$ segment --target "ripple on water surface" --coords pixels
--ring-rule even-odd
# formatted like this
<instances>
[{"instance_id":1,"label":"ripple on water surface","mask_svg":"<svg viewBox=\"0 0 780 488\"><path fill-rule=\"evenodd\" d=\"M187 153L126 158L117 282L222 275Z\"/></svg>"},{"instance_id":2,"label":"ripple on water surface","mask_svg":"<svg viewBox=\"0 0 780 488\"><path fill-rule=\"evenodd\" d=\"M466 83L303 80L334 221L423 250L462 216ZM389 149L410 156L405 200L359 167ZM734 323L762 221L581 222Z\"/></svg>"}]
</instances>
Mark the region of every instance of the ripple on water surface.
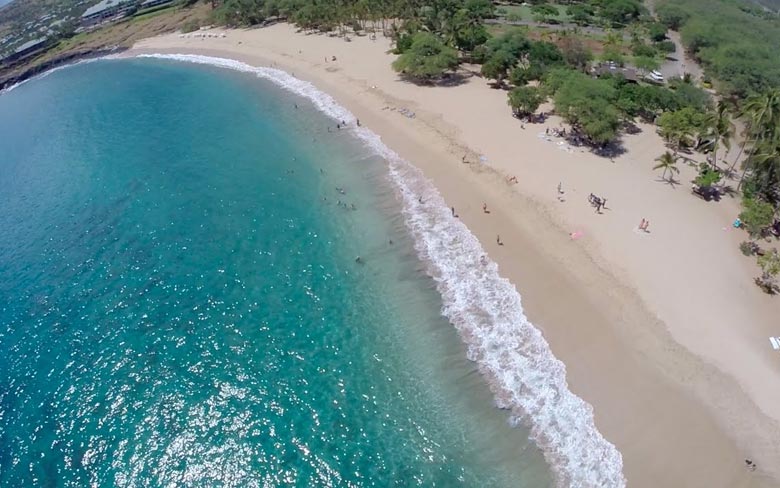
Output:
<instances>
[{"instance_id":1,"label":"ripple on water surface","mask_svg":"<svg viewBox=\"0 0 780 488\"><path fill-rule=\"evenodd\" d=\"M0 281L0 486L17 486L549 486L550 477L541 455L521 429L510 429L468 361L452 327L440 317L441 301L416 256L387 181L387 167L346 132L328 133L330 120L299 98L297 111L290 95L246 75L155 60L122 60L83 64L26 84L0 97Z\"/></svg>"}]
</instances>

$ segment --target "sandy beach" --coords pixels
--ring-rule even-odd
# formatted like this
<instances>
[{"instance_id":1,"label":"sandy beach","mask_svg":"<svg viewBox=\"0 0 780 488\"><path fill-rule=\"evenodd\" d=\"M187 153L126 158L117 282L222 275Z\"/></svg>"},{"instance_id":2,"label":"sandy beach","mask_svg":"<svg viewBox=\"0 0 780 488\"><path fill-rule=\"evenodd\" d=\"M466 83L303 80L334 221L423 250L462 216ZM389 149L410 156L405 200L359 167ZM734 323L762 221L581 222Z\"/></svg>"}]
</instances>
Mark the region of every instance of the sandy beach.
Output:
<instances>
[{"instance_id":1,"label":"sandy beach","mask_svg":"<svg viewBox=\"0 0 780 488\"><path fill-rule=\"evenodd\" d=\"M554 115L544 123L523 125L511 115L504 91L491 89L481 77L467 75L456 85L422 87L403 81L391 70L390 40L383 38L353 37L350 43L341 38L300 33L284 23L261 29L224 31L225 37L163 36L140 41L128 55L147 53L202 54L282 69L332 95L396 152L424 171L522 295L527 316L542 331L556 356L566 364L570 389L593 406L597 428L622 452L628 486L743 487L778 486L780 479L780 352L771 349L768 337L780 335L780 301L761 292L751 281L759 273L752 259L740 255L737 245L747 236L730 225L739 211L737 201L706 202L689 194L694 168L682 165L679 186L669 187L651 167L665 148L651 125L639 125L640 133L623 137L624 154L609 160L545 134L546 130L562 126ZM607 209L600 215L586 201L590 192L607 199ZM649 233L637 230L641 219L650 220ZM757 471L745 469L746 457L758 463ZM517 185L506 181L514 175ZM558 183L565 193L559 198Z\"/></svg>"}]
</instances>

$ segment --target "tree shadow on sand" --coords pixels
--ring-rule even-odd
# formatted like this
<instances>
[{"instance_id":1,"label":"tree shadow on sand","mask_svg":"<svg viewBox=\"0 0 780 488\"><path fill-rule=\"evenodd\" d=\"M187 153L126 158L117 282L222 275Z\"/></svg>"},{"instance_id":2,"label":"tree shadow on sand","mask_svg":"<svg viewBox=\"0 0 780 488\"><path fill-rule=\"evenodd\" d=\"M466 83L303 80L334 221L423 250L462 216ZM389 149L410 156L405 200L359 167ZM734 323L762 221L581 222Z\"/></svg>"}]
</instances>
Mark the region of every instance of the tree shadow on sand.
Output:
<instances>
[{"instance_id":1,"label":"tree shadow on sand","mask_svg":"<svg viewBox=\"0 0 780 488\"><path fill-rule=\"evenodd\" d=\"M676 189L675 185L679 185L681 184L680 180L676 179L672 176L668 177L661 177L656 179L657 182L667 184L673 188L671 189Z\"/></svg>"},{"instance_id":2,"label":"tree shadow on sand","mask_svg":"<svg viewBox=\"0 0 780 488\"><path fill-rule=\"evenodd\" d=\"M627 151L623 145L621 140L619 138L604 145L596 146L591 145L591 152L596 155L602 157L612 159L621 155L625 154Z\"/></svg>"},{"instance_id":3,"label":"tree shadow on sand","mask_svg":"<svg viewBox=\"0 0 780 488\"><path fill-rule=\"evenodd\" d=\"M399 74L399 78L404 81L421 87L453 87L461 85L467 82L474 75L469 72L462 72L458 72L445 74L439 78L433 79L422 79L408 75L403 73Z\"/></svg>"}]
</instances>

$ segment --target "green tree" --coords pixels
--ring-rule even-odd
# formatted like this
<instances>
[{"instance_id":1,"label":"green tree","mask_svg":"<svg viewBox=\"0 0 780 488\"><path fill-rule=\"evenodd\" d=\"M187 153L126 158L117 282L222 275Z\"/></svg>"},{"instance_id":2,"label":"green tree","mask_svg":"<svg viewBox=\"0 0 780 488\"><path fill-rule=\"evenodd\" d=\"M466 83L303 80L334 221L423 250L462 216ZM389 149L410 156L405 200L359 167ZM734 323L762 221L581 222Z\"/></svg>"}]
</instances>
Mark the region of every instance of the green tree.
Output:
<instances>
[{"instance_id":1,"label":"green tree","mask_svg":"<svg viewBox=\"0 0 780 488\"><path fill-rule=\"evenodd\" d=\"M532 6L531 11L534 16L534 21L541 23L556 23L559 21L557 19L560 14L558 10L555 6L545 3Z\"/></svg>"},{"instance_id":2,"label":"green tree","mask_svg":"<svg viewBox=\"0 0 780 488\"><path fill-rule=\"evenodd\" d=\"M249 26L258 24L265 20L263 0L224 0L220 6L214 11L213 15L216 21L221 24L231 26Z\"/></svg>"},{"instance_id":3,"label":"green tree","mask_svg":"<svg viewBox=\"0 0 780 488\"><path fill-rule=\"evenodd\" d=\"M643 10L641 3L636 0L609 0L603 2L599 14L603 17L610 21L615 25L624 25L638 19Z\"/></svg>"},{"instance_id":4,"label":"green tree","mask_svg":"<svg viewBox=\"0 0 780 488\"><path fill-rule=\"evenodd\" d=\"M560 49L553 43L545 41L536 41L531 43L528 50L528 60L530 64L538 68L540 75L555 66L561 66L565 64L564 56ZM542 76L540 76L532 79L538 79Z\"/></svg>"},{"instance_id":5,"label":"green tree","mask_svg":"<svg viewBox=\"0 0 780 488\"><path fill-rule=\"evenodd\" d=\"M750 155L747 160L737 188L741 187L747 172L751 167L750 163L753 152L760 146L763 141L775 139L780 131L780 89L774 89L750 97L745 102L742 112L747 119L747 134L740 148L737 158L738 161L748 140L752 138L752 147Z\"/></svg>"},{"instance_id":6,"label":"green tree","mask_svg":"<svg viewBox=\"0 0 780 488\"><path fill-rule=\"evenodd\" d=\"M659 42L666 39L667 26L664 24L659 22L655 22L648 25L648 34L651 40L655 42Z\"/></svg>"},{"instance_id":7,"label":"green tree","mask_svg":"<svg viewBox=\"0 0 780 488\"><path fill-rule=\"evenodd\" d=\"M552 71L545 81L546 89L555 94L553 99L556 113L580 132L593 144L601 146L616 139L620 121L620 115L615 105L617 92L610 81L592 78L580 72L559 69Z\"/></svg>"},{"instance_id":8,"label":"green tree","mask_svg":"<svg viewBox=\"0 0 780 488\"><path fill-rule=\"evenodd\" d=\"M712 166L717 169L717 152L721 144L725 147L727 151L731 149L731 139L734 135L735 127L730 118L730 110L728 105L722 100L718 102L716 110L706 114L702 122L704 137L708 138L708 142L704 148L712 150L713 156Z\"/></svg>"},{"instance_id":9,"label":"green tree","mask_svg":"<svg viewBox=\"0 0 780 488\"><path fill-rule=\"evenodd\" d=\"M488 0L466 0L462 8L457 10L448 24L451 25L452 39L455 46L460 49L466 51L470 51L483 44L489 39L489 35L483 23L484 19L488 18L493 16L493 4Z\"/></svg>"},{"instance_id":10,"label":"green tree","mask_svg":"<svg viewBox=\"0 0 780 488\"><path fill-rule=\"evenodd\" d=\"M717 169L712 169L708 164L702 163L699 173L694 181L695 185L701 188L706 188L711 187L717 184L722 178L721 174Z\"/></svg>"},{"instance_id":11,"label":"green tree","mask_svg":"<svg viewBox=\"0 0 780 488\"><path fill-rule=\"evenodd\" d=\"M652 58L656 56L656 51L653 47L643 43L638 43L631 46L632 54L636 57L648 57Z\"/></svg>"},{"instance_id":12,"label":"green tree","mask_svg":"<svg viewBox=\"0 0 780 488\"><path fill-rule=\"evenodd\" d=\"M527 68L522 66L517 66L510 72L509 79L512 84L517 87L523 86L527 84L530 80L531 74Z\"/></svg>"},{"instance_id":13,"label":"green tree","mask_svg":"<svg viewBox=\"0 0 780 488\"><path fill-rule=\"evenodd\" d=\"M623 55L621 50L617 47L613 46L606 46L600 58L605 61L612 62L622 67L625 63L625 59Z\"/></svg>"},{"instance_id":14,"label":"green tree","mask_svg":"<svg viewBox=\"0 0 780 488\"><path fill-rule=\"evenodd\" d=\"M777 207L780 202L780 137L776 137L771 140L762 141L759 145L756 151L753 151L748 162L751 168L751 173L748 180L750 193L756 195ZM748 187L744 193L748 193Z\"/></svg>"},{"instance_id":15,"label":"green tree","mask_svg":"<svg viewBox=\"0 0 780 488\"><path fill-rule=\"evenodd\" d=\"M489 39L485 46L485 55L486 59L498 51L504 51L508 53L513 57L517 59L531 48L531 43L521 30L513 30L493 38Z\"/></svg>"},{"instance_id":16,"label":"green tree","mask_svg":"<svg viewBox=\"0 0 780 488\"><path fill-rule=\"evenodd\" d=\"M569 34L562 36L559 40L559 45L566 63L573 68L584 71L587 67L589 63L593 58L593 53L578 36Z\"/></svg>"},{"instance_id":17,"label":"green tree","mask_svg":"<svg viewBox=\"0 0 780 488\"><path fill-rule=\"evenodd\" d=\"M777 283L777 275L780 274L780 253L775 249L770 252L758 257L757 262L762 271L762 276L755 279L756 284L762 288L766 293L774 294L780 291L780 288Z\"/></svg>"},{"instance_id":18,"label":"green tree","mask_svg":"<svg viewBox=\"0 0 780 488\"><path fill-rule=\"evenodd\" d=\"M491 55L481 67L481 73L484 77L496 80L496 84L499 85L503 84L503 80L506 78L509 71L515 64L517 60L510 52L503 50L499 50Z\"/></svg>"},{"instance_id":19,"label":"green tree","mask_svg":"<svg viewBox=\"0 0 780 488\"><path fill-rule=\"evenodd\" d=\"M739 218L750 235L754 237L761 235L773 222L774 215L775 211L771 204L752 198L745 198L743 201L743 211L739 214Z\"/></svg>"},{"instance_id":20,"label":"green tree","mask_svg":"<svg viewBox=\"0 0 780 488\"><path fill-rule=\"evenodd\" d=\"M535 87L525 86L512 88L508 95L508 104L512 109L515 116L520 117L527 116L534 113L542 103L543 99L539 89Z\"/></svg>"},{"instance_id":21,"label":"green tree","mask_svg":"<svg viewBox=\"0 0 780 488\"><path fill-rule=\"evenodd\" d=\"M567 7L567 14L573 23L580 25L588 25L592 22L592 18L595 12L594 8L590 5L586 4L572 4Z\"/></svg>"},{"instance_id":22,"label":"green tree","mask_svg":"<svg viewBox=\"0 0 780 488\"><path fill-rule=\"evenodd\" d=\"M665 112L658 118L657 123L660 135L672 146L676 154L682 147L691 145L693 135L697 133L702 123L701 121L702 117L697 111L689 107L684 108L673 112Z\"/></svg>"},{"instance_id":23,"label":"green tree","mask_svg":"<svg viewBox=\"0 0 780 488\"><path fill-rule=\"evenodd\" d=\"M458 64L457 52L443 43L439 37L427 32L419 32L414 35L410 47L393 62L392 66L395 71L401 73L410 78L422 82L430 82L441 77L447 72L456 68Z\"/></svg>"},{"instance_id":24,"label":"green tree","mask_svg":"<svg viewBox=\"0 0 780 488\"><path fill-rule=\"evenodd\" d=\"M670 183L674 183L674 174L681 172L677 166L677 155L667 151L656 159L658 163L652 168L655 170L663 169L662 179L665 179L668 172L670 177L666 180Z\"/></svg>"},{"instance_id":25,"label":"green tree","mask_svg":"<svg viewBox=\"0 0 780 488\"><path fill-rule=\"evenodd\" d=\"M670 29L677 30L690 19L691 15L688 11L673 3L664 3L657 8L656 11L660 21L662 23Z\"/></svg>"}]
</instances>

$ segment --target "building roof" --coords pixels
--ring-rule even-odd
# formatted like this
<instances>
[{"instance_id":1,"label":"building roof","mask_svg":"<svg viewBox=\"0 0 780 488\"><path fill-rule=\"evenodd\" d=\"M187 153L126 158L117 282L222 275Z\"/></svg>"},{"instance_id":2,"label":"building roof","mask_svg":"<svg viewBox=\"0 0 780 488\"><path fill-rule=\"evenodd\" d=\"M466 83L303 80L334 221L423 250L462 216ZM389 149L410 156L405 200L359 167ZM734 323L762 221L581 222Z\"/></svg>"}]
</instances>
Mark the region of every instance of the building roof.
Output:
<instances>
[{"instance_id":1,"label":"building roof","mask_svg":"<svg viewBox=\"0 0 780 488\"><path fill-rule=\"evenodd\" d=\"M46 36L42 38L34 39L27 42L19 46L14 50L13 54L16 54L37 46L46 43L48 39Z\"/></svg>"},{"instance_id":2,"label":"building roof","mask_svg":"<svg viewBox=\"0 0 780 488\"><path fill-rule=\"evenodd\" d=\"M627 68L611 67L607 65L602 64L595 68L594 71L598 77L599 76L609 74L613 75L618 74L622 75L627 81L635 82L639 81L639 77L635 69L631 68Z\"/></svg>"},{"instance_id":3,"label":"building roof","mask_svg":"<svg viewBox=\"0 0 780 488\"><path fill-rule=\"evenodd\" d=\"M90 7L82 14L82 18L88 17L99 13L110 8L124 4L131 3L132 0L103 0L98 3Z\"/></svg>"},{"instance_id":4,"label":"building roof","mask_svg":"<svg viewBox=\"0 0 780 488\"><path fill-rule=\"evenodd\" d=\"M146 0L141 3L142 8L149 5L154 4L158 4L169 3L173 1L174 0Z\"/></svg>"}]
</instances>

